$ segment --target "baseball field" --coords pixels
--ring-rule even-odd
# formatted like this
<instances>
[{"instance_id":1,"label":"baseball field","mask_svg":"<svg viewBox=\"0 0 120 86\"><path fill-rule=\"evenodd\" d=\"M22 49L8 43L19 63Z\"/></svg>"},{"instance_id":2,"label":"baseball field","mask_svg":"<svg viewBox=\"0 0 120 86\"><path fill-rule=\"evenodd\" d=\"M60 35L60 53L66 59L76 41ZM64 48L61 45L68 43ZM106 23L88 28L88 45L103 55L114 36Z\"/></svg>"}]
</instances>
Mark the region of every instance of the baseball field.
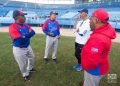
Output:
<instances>
[{"instance_id":1,"label":"baseball field","mask_svg":"<svg viewBox=\"0 0 120 86\"><path fill-rule=\"evenodd\" d=\"M75 38L71 36L70 37L66 36L61 36L61 37L59 41L58 55L57 53L58 64L54 64L51 58L51 53L49 56L49 60L50 60L49 64L44 64L43 55L44 57L45 41L45 36L41 34L38 34L33 37L31 41L31 45L35 54L35 69L37 70L36 72L31 74L31 78L32 77L30 82L25 82L21 76L17 63L16 63L12 53L12 47L10 38L7 32L4 33L0 32L0 86L80 86L80 84L83 80L83 71L79 72L77 72L71 68L76 64L76 60L74 56L74 40ZM109 57L110 59L110 70L109 74L114 74L118 76L116 77L109 77L111 79L113 79L113 82L109 82L109 81L108 76L107 74L101 82L100 86L120 86L120 43L114 42L113 42ZM66 33L65 31L64 33Z\"/></svg>"}]
</instances>

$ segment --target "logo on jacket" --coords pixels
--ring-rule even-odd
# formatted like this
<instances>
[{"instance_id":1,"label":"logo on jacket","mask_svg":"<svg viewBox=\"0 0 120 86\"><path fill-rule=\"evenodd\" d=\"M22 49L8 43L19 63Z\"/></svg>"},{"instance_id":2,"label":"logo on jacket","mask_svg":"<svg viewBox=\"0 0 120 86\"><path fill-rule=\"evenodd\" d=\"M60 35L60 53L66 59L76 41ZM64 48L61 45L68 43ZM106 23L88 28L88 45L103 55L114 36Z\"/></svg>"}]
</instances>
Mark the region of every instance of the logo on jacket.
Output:
<instances>
[{"instance_id":1,"label":"logo on jacket","mask_svg":"<svg viewBox=\"0 0 120 86\"><path fill-rule=\"evenodd\" d=\"M91 51L97 53L98 53L98 48L93 47L92 49L91 47Z\"/></svg>"}]
</instances>

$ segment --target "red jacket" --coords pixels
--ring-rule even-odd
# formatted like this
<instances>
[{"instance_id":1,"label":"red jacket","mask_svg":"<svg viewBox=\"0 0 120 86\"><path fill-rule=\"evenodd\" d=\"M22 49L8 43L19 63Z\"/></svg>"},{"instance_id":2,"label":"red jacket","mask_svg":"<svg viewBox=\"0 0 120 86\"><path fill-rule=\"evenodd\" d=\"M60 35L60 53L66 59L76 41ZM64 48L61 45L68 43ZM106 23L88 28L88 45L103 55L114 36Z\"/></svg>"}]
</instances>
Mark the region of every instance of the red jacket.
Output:
<instances>
[{"instance_id":1,"label":"red jacket","mask_svg":"<svg viewBox=\"0 0 120 86\"><path fill-rule=\"evenodd\" d=\"M93 32L90 37L89 39L83 48L82 51L81 56L82 54L82 65L83 69L87 71L91 70L94 70L94 73L95 72L99 72L101 76L102 75L105 75L109 70L109 64L108 55L110 51L111 43L111 39L112 39L116 38L116 34L114 29L112 28L110 24L106 24L98 28L94 31ZM98 68L98 70L95 70L93 69Z\"/></svg>"}]
</instances>

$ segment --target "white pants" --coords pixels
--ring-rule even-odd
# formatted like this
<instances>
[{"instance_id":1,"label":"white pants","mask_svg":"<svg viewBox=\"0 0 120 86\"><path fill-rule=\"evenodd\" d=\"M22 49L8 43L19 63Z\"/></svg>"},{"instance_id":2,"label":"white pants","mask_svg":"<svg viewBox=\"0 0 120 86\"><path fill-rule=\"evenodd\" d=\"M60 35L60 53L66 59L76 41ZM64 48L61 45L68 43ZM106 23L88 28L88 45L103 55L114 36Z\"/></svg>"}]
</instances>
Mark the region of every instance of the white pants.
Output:
<instances>
[{"instance_id":1,"label":"white pants","mask_svg":"<svg viewBox=\"0 0 120 86\"><path fill-rule=\"evenodd\" d=\"M53 47L52 59L56 59L56 55L58 46L58 38L57 37L53 37L47 36L46 38L46 42L45 55L44 57L45 59L48 58L48 55L51 48Z\"/></svg>"},{"instance_id":2,"label":"white pants","mask_svg":"<svg viewBox=\"0 0 120 86\"><path fill-rule=\"evenodd\" d=\"M100 80L104 77L102 76L97 76L89 74L88 72L84 71L84 81L83 86L99 86Z\"/></svg>"},{"instance_id":3,"label":"white pants","mask_svg":"<svg viewBox=\"0 0 120 86\"><path fill-rule=\"evenodd\" d=\"M31 47L31 46L26 47L28 48L21 48L13 46L13 54L15 58L16 62L17 62L21 72L22 76L24 77L28 75L29 75L29 69L30 71L33 67L34 61L34 54Z\"/></svg>"}]
</instances>

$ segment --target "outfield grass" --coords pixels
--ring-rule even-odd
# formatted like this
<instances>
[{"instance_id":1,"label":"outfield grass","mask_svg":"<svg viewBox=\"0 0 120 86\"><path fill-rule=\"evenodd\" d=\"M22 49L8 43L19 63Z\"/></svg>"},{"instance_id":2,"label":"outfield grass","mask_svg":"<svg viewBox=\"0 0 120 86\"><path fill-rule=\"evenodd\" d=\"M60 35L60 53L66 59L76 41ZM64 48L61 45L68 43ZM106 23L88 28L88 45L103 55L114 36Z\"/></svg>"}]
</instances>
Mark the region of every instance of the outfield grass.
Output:
<instances>
[{"instance_id":1,"label":"outfield grass","mask_svg":"<svg viewBox=\"0 0 120 86\"><path fill-rule=\"evenodd\" d=\"M79 84L83 79L83 71L81 72L77 72L72 69L72 66L76 63L74 55L74 38L70 37L61 37L60 42L59 40L59 45L57 57L59 62L59 64L55 65L51 59L51 53L50 56L50 64L45 65L43 61L44 52L45 44L45 36L41 35L37 35L31 39L31 44L36 57L35 60L35 67L37 71L36 73L32 74L32 77L31 82L27 83L24 82L19 71L18 66L14 59L12 52L12 48L10 39L7 33L0 33L0 86L80 86ZM107 82L107 77L106 77L101 81L101 85L99 86L120 86L120 44L114 43L113 42L112 49L110 55L111 71L109 72L113 74L113 73L117 74L118 79L116 84L112 84Z\"/></svg>"}]
</instances>

